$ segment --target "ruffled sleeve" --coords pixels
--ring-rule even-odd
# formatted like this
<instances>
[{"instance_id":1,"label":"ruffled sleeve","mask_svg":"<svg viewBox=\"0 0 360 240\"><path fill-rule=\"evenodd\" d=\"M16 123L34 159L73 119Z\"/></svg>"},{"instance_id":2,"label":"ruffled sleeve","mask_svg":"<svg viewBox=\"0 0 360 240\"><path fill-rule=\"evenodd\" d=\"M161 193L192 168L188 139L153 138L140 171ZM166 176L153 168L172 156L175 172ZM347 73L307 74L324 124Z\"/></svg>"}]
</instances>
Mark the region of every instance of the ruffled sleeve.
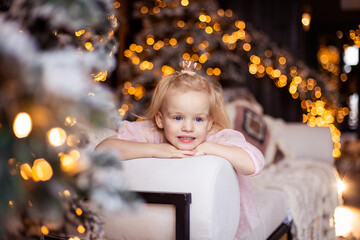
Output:
<instances>
[{"instance_id":1,"label":"ruffled sleeve","mask_svg":"<svg viewBox=\"0 0 360 240\"><path fill-rule=\"evenodd\" d=\"M118 129L117 138L120 139L130 141L139 142L160 143L162 142L161 134L152 121L144 121L132 122L124 120L122 123L122 126Z\"/></svg>"},{"instance_id":2,"label":"ruffled sleeve","mask_svg":"<svg viewBox=\"0 0 360 240\"><path fill-rule=\"evenodd\" d=\"M264 166L264 157L260 150L248 142L246 140L244 136L241 132L235 130L229 129L225 129L215 133L217 134L210 135L207 137L207 141L210 141L225 145L239 147L245 150L250 156L253 161L253 162L255 169L254 173L248 176L252 176L257 175L260 173Z\"/></svg>"}]
</instances>

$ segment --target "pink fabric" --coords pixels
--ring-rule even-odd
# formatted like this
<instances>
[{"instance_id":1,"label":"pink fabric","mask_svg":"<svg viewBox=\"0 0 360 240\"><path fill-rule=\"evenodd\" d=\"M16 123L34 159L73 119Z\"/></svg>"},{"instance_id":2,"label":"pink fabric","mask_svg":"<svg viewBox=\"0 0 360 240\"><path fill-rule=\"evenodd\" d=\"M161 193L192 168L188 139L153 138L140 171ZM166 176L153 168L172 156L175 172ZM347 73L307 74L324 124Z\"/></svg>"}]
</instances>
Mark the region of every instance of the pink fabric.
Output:
<instances>
[{"instance_id":1,"label":"pink fabric","mask_svg":"<svg viewBox=\"0 0 360 240\"><path fill-rule=\"evenodd\" d=\"M252 187L246 176L237 173L240 190L240 218L239 225L236 236L238 238L243 238L249 235L252 230L256 227L260 220L256 206L254 194ZM214 134L214 133L209 132L206 138L206 141L216 142L220 144L239 147L248 152L252 159L255 167L255 172L252 176L260 173L264 165L264 158L261 151L246 141L244 135L236 130L229 129L225 129ZM162 135L153 122L149 121L131 122L127 121L123 121L123 125L119 130L117 136L120 139L131 141L141 142L162 143L166 142L166 140Z\"/></svg>"}]
</instances>

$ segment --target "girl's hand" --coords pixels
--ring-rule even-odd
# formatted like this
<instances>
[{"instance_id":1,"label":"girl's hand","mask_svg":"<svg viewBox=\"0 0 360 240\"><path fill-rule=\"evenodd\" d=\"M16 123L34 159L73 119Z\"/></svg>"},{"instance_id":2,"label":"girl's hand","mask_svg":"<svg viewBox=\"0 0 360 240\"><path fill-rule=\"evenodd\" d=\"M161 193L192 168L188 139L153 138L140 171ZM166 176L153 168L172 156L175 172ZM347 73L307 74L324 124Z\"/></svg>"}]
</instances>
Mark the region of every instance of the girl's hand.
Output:
<instances>
[{"instance_id":1,"label":"girl's hand","mask_svg":"<svg viewBox=\"0 0 360 240\"><path fill-rule=\"evenodd\" d=\"M193 156L195 155L195 150L180 150L168 143L164 143L162 144L156 144L156 150L153 157L162 158L181 158Z\"/></svg>"},{"instance_id":2,"label":"girl's hand","mask_svg":"<svg viewBox=\"0 0 360 240\"><path fill-rule=\"evenodd\" d=\"M210 149L212 144L215 144L211 142L204 142L200 144L194 149L195 152L195 156L200 156L210 154L209 152L209 148Z\"/></svg>"}]
</instances>

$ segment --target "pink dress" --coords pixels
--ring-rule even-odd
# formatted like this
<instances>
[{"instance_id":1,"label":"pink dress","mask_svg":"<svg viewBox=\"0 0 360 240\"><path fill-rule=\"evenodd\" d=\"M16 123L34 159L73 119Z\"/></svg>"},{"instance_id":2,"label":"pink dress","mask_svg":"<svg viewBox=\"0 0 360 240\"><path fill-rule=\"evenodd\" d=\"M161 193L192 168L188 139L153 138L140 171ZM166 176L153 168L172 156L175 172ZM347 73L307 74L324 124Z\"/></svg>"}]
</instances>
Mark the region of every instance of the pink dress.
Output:
<instances>
[{"instance_id":1,"label":"pink dress","mask_svg":"<svg viewBox=\"0 0 360 240\"><path fill-rule=\"evenodd\" d=\"M256 206L254 193L251 185L246 176L237 173L239 183L240 193L240 220L237 232L236 237L240 239L246 237L256 227L260 220ZM236 146L241 148L248 152L252 159L255 167L255 172L251 176L259 174L264 166L264 158L261 151L246 141L242 133L231 129L225 129L213 134L210 131L205 140L225 145ZM119 129L117 137L124 140L139 142L162 143L166 142L161 133L152 121L131 122L127 121L123 121L123 126Z\"/></svg>"}]
</instances>

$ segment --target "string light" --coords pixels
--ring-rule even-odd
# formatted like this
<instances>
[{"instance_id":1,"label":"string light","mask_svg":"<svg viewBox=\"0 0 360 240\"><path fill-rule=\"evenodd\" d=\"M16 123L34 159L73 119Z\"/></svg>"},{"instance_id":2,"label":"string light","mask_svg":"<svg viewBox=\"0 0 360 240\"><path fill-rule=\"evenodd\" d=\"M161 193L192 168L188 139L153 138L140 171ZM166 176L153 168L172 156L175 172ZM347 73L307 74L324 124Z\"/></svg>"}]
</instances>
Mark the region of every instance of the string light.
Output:
<instances>
[{"instance_id":1,"label":"string light","mask_svg":"<svg viewBox=\"0 0 360 240\"><path fill-rule=\"evenodd\" d=\"M77 228L77 230L80 234L84 233L86 229L85 228L83 225L79 225Z\"/></svg>"},{"instance_id":2,"label":"string light","mask_svg":"<svg viewBox=\"0 0 360 240\"><path fill-rule=\"evenodd\" d=\"M97 74L92 74L92 75L94 79L94 81L99 82L103 82L107 80L107 76L108 74L106 70L102 72L100 72Z\"/></svg>"},{"instance_id":3,"label":"string light","mask_svg":"<svg viewBox=\"0 0 360 240\"><path fill-rule=\"evenodd\" d=\"M52 129L48 131L47 137L48 135L48 140L50 144L56 147L63 145L65 143L67 136L66 131L63 129L59 127L55 128L52 128Z\"/></svg>"},{"instance_id":4,"label":"string light","mask_svg":"<svg viewBox=\"0 0 360 240\"><path fill-rule=\"evenodd\" d=\"M13 125L13 129L15 136L19 138L23 138L27 137L30 133L32 129L32 122L31 118L29 114L24 112L21 112L16 115Z\"/></svg>"},{"instance_id":5,"label":"string light","mask_svg":"<svg viewBox=\"0 0 360 240\"><path fill-rule=\"evenodd\" d=\"M32 176L35 181L39 180L42 181L46 181L50 180L53 174L53 171L51 166L45 159L41 158L35 160L32 169Z\"/></svg>"},{"instance_id":6,"label":"string light","mask_svg":"<svg viewBox=\"0 0 360 240\"><path fill-rule=\"evenodd\" d=\"M49 231L47 227L46 226L42 226L41 229L42 234L47 235L49 234Z\"/></svg>"}]
</instances>

